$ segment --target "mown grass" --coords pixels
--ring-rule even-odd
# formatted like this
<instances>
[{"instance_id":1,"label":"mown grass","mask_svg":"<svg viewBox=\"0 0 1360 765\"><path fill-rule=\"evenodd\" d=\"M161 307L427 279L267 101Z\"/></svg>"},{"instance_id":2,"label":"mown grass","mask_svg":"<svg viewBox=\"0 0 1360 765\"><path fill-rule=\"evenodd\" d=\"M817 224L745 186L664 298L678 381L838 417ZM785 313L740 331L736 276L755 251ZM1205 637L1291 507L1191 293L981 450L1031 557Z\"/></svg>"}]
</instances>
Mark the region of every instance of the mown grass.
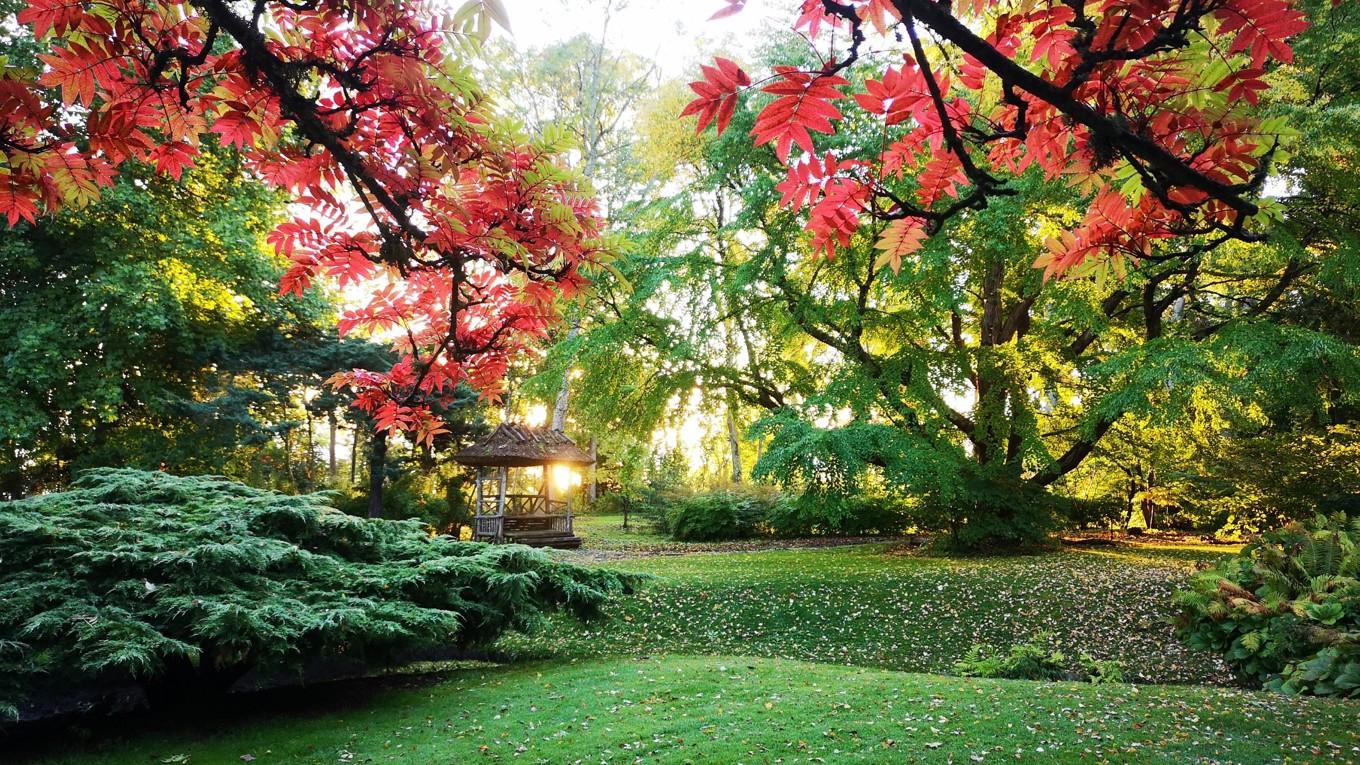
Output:
<instances>
[{"instance_id":1,"label":"mown grass","mask_svg":"<svg viewBox=\"0 0 1360 765\"><path fill-rule=\"evenodd\" d=\"M463 669L439 677L372 680L288 691L235 711L185 722L150 716L116 730L99 723L85 742L42 743L44 765L164 763L457 763L491 761L534 763L672 763L1131 762L1360 762L1360 706L1356 702L1292 698L1264 692L1200 685L1100 685L979 680L907 672L947 672L974 642L1004 647L1048 630L1067 653L1122 660L1128 676L1145 683L1225 683L1231 677L1215 658L1186 650L1170 631L1170 592L1194 569L1232 552L1222 547L1140 544L1012 557L944 558L890 544L701 554L642 529L623 532L606 517L578 525L588 549L573 556L654 576L639 594L610 604L606 620L585 625L555 618L534 634L504 639L501 647L530 661L502 667Z\"/></svg>"},{"instance_id":2,"label":"mown grass","mask_svg":"<svg viewBox=\"0 0 1360 765\"><path fill-rule=\"evenodd\" d=\"M265 709L186 724L167 730L107 738L77 754L42 759L48 765L139 765L143 763L416 763L708 763L1117 762L1311 762L1355 760L1360 754L1355 704L1219 688L1151 686L1093 686L1085 684L974 680L756 658L674 657L634 660L618 657L584 662L455 672L440 684L384 689L348 705L316 689L325 714Z\"/></svg>"},{"instance_id":3,"label":"mown grass","mask_svg":"<svg viewBox=\"0 0 1360 765\"><path fill-rule=\"evenodd\" d=\"M558 618L533 635L508 637L501 647L520 657L680 654L745 654L926 672L948 672L974 643L1003 647L1052 631L1055 645L1074 658L1081 654L1125 662L1128 679L1144 682L1228 683L1232 676L1215 657L1184 648L1171 631L1171 593L1193 569L1227 554L1223 548L1145 545L1011 557L945 558L914 552L904 555L889 545L863 545L820 549L654 556L610 560L603 564L657 576L638 595L611 603L607 620L589 626Z\"/></svg>"},{"instance_id":4,"label":"mown grass","mask_svg":"<svg viewBox=\"0 0 1360 765\"><path fill-rule=\"evenodd\" d=\"M623 527L623 515L609 514L588 514L574 516L573 523L575 533L583 539L584 544L593 549L626 549L654 545L658 546L673 545L682 548L682 543L671 542L666 536L658 532L642 517L637 514L630 516L628 529Z\"/></svg>"}]
</instances>

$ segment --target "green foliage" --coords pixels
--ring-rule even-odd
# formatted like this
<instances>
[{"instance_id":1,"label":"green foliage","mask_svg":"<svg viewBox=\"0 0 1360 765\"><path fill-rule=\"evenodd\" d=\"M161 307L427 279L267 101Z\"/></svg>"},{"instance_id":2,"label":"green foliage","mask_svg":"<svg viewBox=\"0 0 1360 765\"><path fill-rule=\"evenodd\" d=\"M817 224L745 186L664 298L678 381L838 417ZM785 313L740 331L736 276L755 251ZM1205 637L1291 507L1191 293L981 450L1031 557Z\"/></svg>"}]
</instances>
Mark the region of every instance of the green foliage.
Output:
<instances>
[{"instance_id":1,"label":"green foliage","mask_svg":"<svg viewBox=\"0 0 1360 765\"><path fill-rule=\"evenodd\" d=\"M1108 659L1096 659L1087 654L1082 654L1079 658L1079 667L1086 676L1088 681L1094 684L1120 684L1126 682L1124 673L1125 663L1118 660Z\"/></svg>"},{"instance_id":2,"label":"green foliage","mask_svg":"<svg viewBox=\"0 0 1360 765\"><path fill-rule=\"evenodd\" d=\"M1259 454L1269 454L1274 442L1356 421L1359 390L1360 239L1353 214L1360 185L1352 158L1360 143L1355 70L1346 53L1360 36L1356 9L1310 2L1308 13L1318 24L1298 36L1299 59L1272 71L1260 112L1298 126L1306 139L1283 168L1285 217L1263 241L1176 252L1165 242L1121 279L1044 281L1032 266L1046 239L1075 225L1081 212L1068 185L1031 172L1007 182L1018 193L956 216L897 272L873 268L873 232L853 237L832 261L809 257L801 219L778 203L785 172L767 153L749 151L752 103L739 104L730 130L721 137L678 135L673 110L644 111L640 133L659 136L652 146L669 183L656 199L620 211L633 242L616 264L626 279L601 279L602 305L569 345L554 350L559 374L572 362L582 369L579 417L600 430L654 431L699 389L705 402L759 422L745 437L761 446L753 474L791 490L847 494L884 492L911 499L920 529L944 532L955 546L1031 545L1060 522L1099 526L1123 518L1113 503L1156 497L1157 525L1199 526L1225 517L1222 500L1239 483L1231 511L1248 528L1311 506L1298 491L1285 514L1260 497L1269 486L1307 489L1308 470L1295 470L1298 482L1240 481L1265 462L1221 445L1263 439ZM879 141L881 126L848 116L825 148ZM1325 454L1326 445L1298 438L1298 464L1343 465ZM809 54L800 40L771 41L771 59L789 63ZM1229 472L1207 464L1217 455L1241 454ZM1044 497L1050 493L1100 502L1068 505Z\"/></svg>"},{"instance_id":3,"label":"green foliage","mask_svg":"<svg viewBox=\"0 0 1360 765\"><path fill-rule=\"evenodd\" d=\"M451 533L461 526L471 523L473 513L463 489L468 480L462 475L439 476L416 470L401 471L385 488L382 497L382 517L396 520L415 519L440 533ZM367 516L369 499L364 487L355 487L336 504L339 509L351 515Z\"/></svg>"},{"instance_id":4,"label":"green foliage","mask_svg":"<svg viewBox=\"0 0 1360 765\"><path fill-rule=\"evenodd\" d=\"M1243 549L1241 555L1193 578L1189 589L1177 593L1179 634L1192 646L1220 653L1244 676L1283 692L1360 697L1360 519L1350 520L1341 514L1317 517L1307 525L1296 523L1266 534Z\"/></svg>"},{"instance_id":5,"label":"green foliage","mask_svg":"<svg viewBox=\"0 0 1360 765\"><path fill-rule=\"evenodd\" d=\"M286 263L265 242L283 202L264 186L244 178L239 158L228 150L210 149L179 182L133 166L93 206L0 231L0 400L0 497L13 498L61 488L76 470L111 465L193 472L229 472L253 482L292 487L305 486L304 410L294 393L347 366L317 367L316 346L361 347L366 343L323 341L333 308L320 292L302 299L278 294L277 283Z\"/></svg>"},{"instance_id":6,"label":"green foliage","mask_svg":"<svg viewBox=\"0 0 1360 765\"><path fill-rule=\"evenodd\" d=\"M1112 684L1125 682L1123 662L1112 659L1097 659L1087 654L1080 655L1075 666L1071 666L1066 654L1050 647L1055 638L1054 633L1044 632L1029 640L1014 644L1004 653L980 644L974 644L964 658L955 663L954 672L965 677L1046 681L1084 679L1094 684Z\"/></svg>"},{"instance_id":7,"label":"green foliage","mask_svg":"<svg viewBox=\"0 0 1360 765\"><path fill-rule=\"evenodd\" d=\"M770 530L777 536L802 537L818 535L862 535L873 534L892 535L901 533L910 524L911 506L905 501L897 498L864 494L844 495L808 492L796 498L773 503L766 518Z\"/></svg>"},{"instance_id":8,"label":"green foliage","mask_svg":"<svg viewBox=\"0 0 1360 765\"><path fill-rule=\"evenodd\" d=\"M1046 645L1052 638L1051 634L1039 635L1035 640L1015 644L1003 654L981 645L974 645L964 657L954 665L955 672L961 676L970 677L1033 680L1060 680L1069 677L1065 665L1068 658L1060 651L1049 649Z\"/></svg>"},{"instance_id":9,"label":"green foliage","mask_svg":"<svg viewBox=\"0 0 1360 765\"><path fill-rule=\"evenodd\" d=\"M1290 521L1305 520L1318 512L1330 515L1341 511L1360 518L1360 503L1355 492L1360 492L1360 425L1340 424L1325 428L1288 428L1283 431L1221 444L1212 454L1206 467L1218 481L1206 491L1203 504L1226 516L1222 521L1230 531L1251 533L1277 527Z\"/></svg>"},{"instance_id":10,"label":"green foliage","mask_svg":"<svg viewBox=\"0 0 1360 765\"><path fill-rule=\"evenodd\" d=\"M792 496L765 485L731 485L718 490L692 493L677 491L662 492L651 490L630 493L631 512L639 512L652 519L658 530L679 541L718 541L744 539L761 535L781 537L850 536L873 534L894 535L903 532L910 523L911 509L905 500L877 495L810 492Z\"/></svg>"},{"instance_id":11,"label":"green foliage","mask_svg":"<svg viewBox=\"0 0 1360 765\"><path fill-rule=\"evenodd\" d=\"M431 535L417 522L359 519L330 508L322 496L286 496L215 477L181 477L130 470L100 469L84 473L69 491L0 504L0 675L13 684L6 693L22 692L41 682L59 681L68 688L108 681L141 683L153 699L223 691L249 669L296 670L318 656L380 664L422 647L484 645L508 631L529 629L545 611L563 607L580 616L593 615L610 594L628 588L630 577L553 561L543 552L520 546L490 546Z\"/></svg>"},{"instance_id":12,"label":"green foliage","mask_svg":"<svg viewBox=\"0 0 1360 765\"><path fill-rule=\"evenodd\" d=\"M1069 525L1083 529L1106 529L1115 526L1125 517L1129 504L1120 496L1105 495L1091 498L1061 498L1056 502L1062 519Z\"/></svg>"},{"instance_id":13,"label":"green foliage","mask_svg":"<svg viewBox=\"0 0 1360 765\"><path fill-rule=\"evenodd\" d=\"M674 539L682 541L710 541L744 539L760 533L772 507L777 503L777 497L769 492L721 490L684 497L674 504L666 511L667 531Z\"/></svg>"}]
</instances>

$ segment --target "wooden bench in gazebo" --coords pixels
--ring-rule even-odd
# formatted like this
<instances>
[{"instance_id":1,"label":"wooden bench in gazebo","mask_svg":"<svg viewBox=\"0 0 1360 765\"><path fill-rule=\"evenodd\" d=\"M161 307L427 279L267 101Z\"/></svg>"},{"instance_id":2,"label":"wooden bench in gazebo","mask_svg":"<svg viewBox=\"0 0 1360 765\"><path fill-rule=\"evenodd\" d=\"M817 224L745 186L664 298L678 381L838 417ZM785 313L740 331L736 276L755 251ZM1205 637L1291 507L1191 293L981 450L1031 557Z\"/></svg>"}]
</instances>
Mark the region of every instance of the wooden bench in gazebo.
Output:
<instances>
[{"instance_id":1,"label":"wooden bench in gazebo","mask_svg":"<svg viewBox=\"0 0 1360 765\"><path fill-rule=\"evenodd\" d=\"M456 461L475 470L474 520L473 525L474 539L485 541L505 541L546 547L577 548L582 541L573 532L570 498L554 498L552 491L552 468L559 465L586 467L595 461L561 431L506 423L499 425L490 435L454 455ZM541 467L543 478L540 490L532 494L512 494L507 492L510 468ZM486 469L494 469L496 480L490 484L485 477Z\"/></svg>"}]
</instances>

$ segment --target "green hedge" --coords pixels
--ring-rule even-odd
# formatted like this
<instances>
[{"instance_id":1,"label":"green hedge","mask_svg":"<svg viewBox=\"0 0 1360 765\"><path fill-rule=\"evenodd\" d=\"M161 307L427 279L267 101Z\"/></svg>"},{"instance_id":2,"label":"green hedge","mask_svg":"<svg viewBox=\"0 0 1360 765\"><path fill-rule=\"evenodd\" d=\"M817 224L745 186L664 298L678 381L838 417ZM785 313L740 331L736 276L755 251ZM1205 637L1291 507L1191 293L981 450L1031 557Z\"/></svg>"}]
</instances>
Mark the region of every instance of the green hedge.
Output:
<instances>
[{"instance_id":1,"label":"green hedge","mask_svg":"<svg viewBox=\"0 0 1360 765\"><path fill-rule=\"evenodd\" d=\"M774 502L774 497L728 491L717 491L687 497L679 500L666 511L668 533L675 539L683 541L708 541L745 539L759 534Z\"/></svg>"},{"instance_id":2,"label":"green hedge","mask_svg":"<svg viewBox=\"0 0 1360 765\"><path fill-rule=\"evenodd\" d=\"M520 546L489 546L430 535L419 522L360 519L330 508L324 496L290 496L259 490L219 477L183 477L129 470L104 469L84 473L69 491L0 504L0 685L0 710L14 715L20 699L37 684L59 681L68 689L107 682L139 682L153 701L221 694L247 671L299 669L317 657L337 657L369 663L387 663L420 648L486 645L508 630L529 628L548 610L564 608L580 616L592 616L611 594L627 590L631 580L609 571L555 562L540 551Z\"/></svg>"},{"instance_id":3,"label":"green hedge","mask_svg":"<svg viewBox=\"0 0 1360 765\"><path fill-rule=\"evenodd\" d=\"M861 495L843 496L808 493L794 500L781 501L772 506L766 520L773 533L783 536L899 534L911 524L911 508L902 500L881 496Z\"/></svg>"},{"instance_id":4,"label":"green hedge","mask_svg":"<svg viewBox=\"0 0 1360 765\"><path fill-rule=\"evenodd\" d=\"M712 541L745 539L757 536L802 537L824 535L897 534L911 524L909 510L904 502L883 497L812 494L792 496L761 486L736 486L724 489L694 494L676 493L648 498L638 504L662 532L680 541Z\"/></svg>"}]
</instances>

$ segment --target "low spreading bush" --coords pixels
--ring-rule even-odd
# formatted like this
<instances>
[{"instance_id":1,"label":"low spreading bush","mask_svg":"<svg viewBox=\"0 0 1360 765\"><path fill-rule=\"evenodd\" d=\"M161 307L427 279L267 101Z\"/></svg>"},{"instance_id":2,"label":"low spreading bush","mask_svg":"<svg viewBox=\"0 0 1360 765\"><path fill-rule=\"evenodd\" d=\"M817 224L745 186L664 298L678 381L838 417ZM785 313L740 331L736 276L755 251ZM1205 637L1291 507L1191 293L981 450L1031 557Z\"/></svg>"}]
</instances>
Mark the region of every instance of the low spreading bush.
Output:
<instances>
[{"instance_id":1,"label":"low spreading bush","mask_svg":"<svg viewBox=\"0 0 1360 765\"><path fill-rule=\"evenodd\" d=\"M464 495L464 481L457 477L439 476L437 481L411 470L388 482L382 496L382 518L403 520L416 518L440 533L456 534L459 528L471 524L474 511ZM348 494L337 497L333 506L351 515L367 516L369 499L366 489L357 487Z\"/></svg>"},{"instance_id":2,"label":"low spreading bush","mask_svg":"<svg viewBox=\"0 0 1360 765\"><path fill-rule=\"evenodd\" d=\"M734 486L720 490L690 494L676 492L654 494L639 501L637 507L663 532L680 541L711 541L744 539L759 535L794 537L829 535L898 534L909 524L909 511L903 501L889 498L863 495L844 496L809 493L795 498L764 486Z\"/></svg>"},{"instance_id":3,"label":"low spreading bush","mask_svg":"<svg viewBox=\"0 0 1360 765\"><path fill-rule=\"evenodd\" d=\"M1262 536L1229 561L1193 577L1190 587L1175 596L1180 608L1178 632L1190 645L1221 653L1240 673L1268 687L1288 693L1360 697L1360 573L1360 519L1350 520L1341 514L1318 517L1309 524L1293 523Z\"/></svg>"},{"instance_id":4,"label":"low spreading bush","mask_svg":"<svg viewBox=\"0 0 1360 765\"><path fill-rule=\"evenodd\" d=\"M674 539L684 541L711 541L745 539L760 533L775 499L773 495L725 490L693 495L679 499L666 512L666 530Z\"/></svg>"},{"instance_id":5,"label":"low spreading bush","mask_svg":"<svg viewBox=\"0 0 1360 765\"><path fill-rule=\"evenodd\" d=\"M1124 663L1117 660L1107 659L1096 659L1086 654L1082 654L1079 658L1079 666L1088 681L1094 684L1116 684L1126 682L1124 672Z\"/></svg>"},{"instance_id":6,"label":"low spreading bush","mask_svg":"<svg viewBox=\"0 0 1360 765\"><path fill-rule=\"evenodd\" d=\"M1066 654L1048 647L1055 636L1051 633L1042 633L1030 641L1016 644L1003 653L982 645L973 645L965 657L954 664L955 672L965 677L1052 681L1059 680L1083 680L1096 684L1124 683L1123 663L1115 660L1101 660L1082 653L1075 666L1070 666Z\"/></svg>"},{"instance_id":7,"label":"low spreading bush","mask_svg":"<svg viewBox=\"0 0 1360 765\"><path fill-rule=\"evenodd\" d=\"M960 676L969 677L1038 680L1059 680L1067 678L1066 657L1062 652L1048 649L1044 644L1051 636L1043 635L1034 641L1017 644L1003 653L981 645L974 645L963 659L956 662L954 669Z\"/></svg>"},{"instance_id":8,"label":"low spreading bush","mask_svg":"<svg viewBox=\"0 0 1360 765\"><path fill-rule=\"evenodd\" d=\"M373 664L398 660L417 648L484 646L508 630L530 628L547 611L563 607L580 616L592 616L612 593L628 590L631 580L605 570L558 563L534 548L464 543L427 533L418 521L363 520L330 508L322 496L289 496L255 489L219 477L183 477L129 470L104 469L84 473L69 491L0 504L0 684L0 706L13 716L20 697L38 685L78 688L99 683L140 683L153 703L221 694L249 670L299 670L320 656Z\"/></svg>"},{"instance_id":9,"label":"low spreading bush","mask_svg":"<svg viewBox=\"0 0 1360 765\"><path fill-rule=\"evenodd\" d=\"M1059 509L1060 515L1067 525L1080 529L1107 529L1120 525L1126 516L1127 503L1124 498L1117 496L1103 496L1092 498L1062 498L1055 501Z\"/></svg>"},{"instance_id":10,"label":"low spreading bush","mask_svg":"<svg viewBox=\"0 0 1360 765\"><path fill-rule=\"evenodd\" d=\"M890 497L863 495L843 496L808 493L796 499L772 503L766 522L774 534L782 536L894 534L902 532L910 523L910 510L904 501Z\"/></svg>"}]
</instances>

